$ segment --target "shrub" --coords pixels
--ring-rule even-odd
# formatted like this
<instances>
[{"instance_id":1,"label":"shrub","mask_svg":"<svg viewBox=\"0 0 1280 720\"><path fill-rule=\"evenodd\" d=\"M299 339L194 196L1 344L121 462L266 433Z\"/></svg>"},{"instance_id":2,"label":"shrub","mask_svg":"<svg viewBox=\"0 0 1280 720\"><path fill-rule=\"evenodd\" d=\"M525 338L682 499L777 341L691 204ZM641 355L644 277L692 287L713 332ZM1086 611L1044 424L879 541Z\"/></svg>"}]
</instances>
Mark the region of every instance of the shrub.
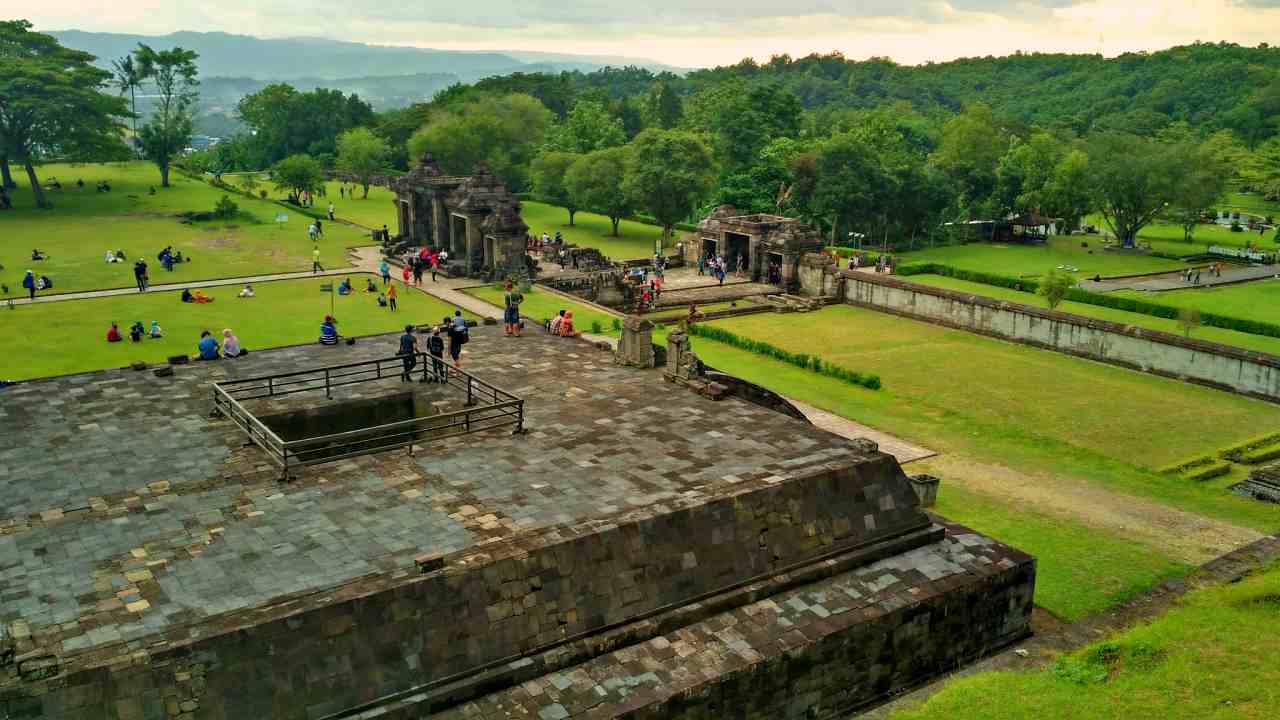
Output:
<instances>
[{"instance_id":1,"label":"shrub","mask_svg":"<svg viewBox=\"0 0 1280 720\"><path fill-rule=\"evenodd\" d=\"M1177 462L1171 464L1157 469L1158 473L1163 474L1174 475L1183 473L1187 471L1213 465L1217 461L1211 456L1205 455Z\"/></svg>"},{"instance_id":2,"label":"shrub","mask_svg":"<svg viewBox=\"0 0 1280 720\"><path fill-rule=\"evenodd\" d=\"M622 328L622 323L620 319L615 317L612 321L611 326L613 331L620 331Z\"/></svg>"},{"instance_id":3,"label":"shrub","mask_svg":"<svg viewBox=\"0 0 1280 720\"><path fill-rule=\"evenodd\" d=\"M1252 465L1257 464L1280 458L1280 445L1271 445L1243 454L1240 458L1239 463Z\"/></svg>"},{"instance_id":4,"label":"shrub","mask_svg":"<svg viewBox=\"0 0 1280 720\"><path fill-rule=\"evenodd\" d=\"M259 197L264 200L268 199L268 194L269 196L268 190L262 188L259 192Z\"/></svg>"},{"instance_id":5,"label":"shrub","mask_svg":"<svg viewBox=\"0 0 1280 720\"><path fill-rule=\"evenodd\" d=\"M1222 461L1192 470L1184 475L1186 479L1202 481L1225 475L1229 473L1232 465L1228 462Z\"/></svg>"},{"instance_id":6,"label":"shrub","mask_svg":"<svg viewBox=\"0 0 1280 720\"><path fill-rule=\"evenodd\" d=\"M1178 324L1183 330L1185 336L1189 337L1192 331L1199 327L1202 323L1201 315L1198 309L1189 307L1184 307L1179 310L1178 315Z\"/></svg>"},{"instance_id":7,"label":"shrub","mask_svg":"<svg viewBox=\"0 0 1280 720\"><path fill-rule=\"evenodd\" d=\"M214 217L225 220L233 218L238 214L239 210L238 206L227 195L223 195L215 206L213 213Z\"/></svg>"},{"instance_id":8,"label":"shrub","mask_svg":"<svg viewBox=\"0 0 1280 720\"><path fill-rule=\"evenodd\" d=\"M1039 285L1038 293L1045 298L1050 309L1055 309L1066 296L1075 283L1074 278L1066 273L1061 273L1054 269L1047 274Z\"/></svg>"},{"instance_id":9,"label":"shrub","mask_svg":"<svg viewBox=\"0 0 1280 720\"><path fill-rule=\"evenodd\" d=\"M1220 458L1233 461L1240 462L1243 456L1251 451L1268 446L1280 444L1280 431L1266 434L1220 450L1216 453Z\"/></svg>"},{"instance_id":10,"label":"shrub","mask_svg":"<svg viewBox=\"0 0 1280 720\"><path fill-rule=\"evenodd\" d=\"M590 329L592 334L599 335L603 333L603 325L597 320L593 320L591 324Z\"/></svg>"},{"instance_id":11,"label":"shrub","mask_svg":"<svg viewBox=\"0 0 1280 720\"><path fill-rule=\"evenodd\" d=\"M704 338L725 344L735 348L783 362L850 384L878 391L882 386L880 378L873 374L865 374L828 362L824 362L821 358L804 353L793 353L763 341L742 337L726 329L702 323L689 326L688 333L692 336Z\"/></svg>"}]
</instances>

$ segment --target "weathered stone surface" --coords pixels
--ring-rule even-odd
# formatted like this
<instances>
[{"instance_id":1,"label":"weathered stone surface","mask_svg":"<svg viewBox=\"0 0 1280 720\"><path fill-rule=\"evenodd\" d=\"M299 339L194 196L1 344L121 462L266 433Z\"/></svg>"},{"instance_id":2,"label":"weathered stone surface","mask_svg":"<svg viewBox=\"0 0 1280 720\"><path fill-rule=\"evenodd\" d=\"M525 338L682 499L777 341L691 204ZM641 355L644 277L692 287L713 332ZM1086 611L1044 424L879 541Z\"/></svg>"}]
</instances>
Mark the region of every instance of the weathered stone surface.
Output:
<instances>
[{"instance_id":1,"label":"weathered stone surface","mask_svg":"<svg viewBox=\"0 0 1280 720\"><path fill-rule=\"evenodd\" d=\"M650 369L656 366L656 361L652 339L653 323L640 317L628 316L624 322L615 355L615 362L620 365L644 369Z\"/></svg>"}]
</instances>

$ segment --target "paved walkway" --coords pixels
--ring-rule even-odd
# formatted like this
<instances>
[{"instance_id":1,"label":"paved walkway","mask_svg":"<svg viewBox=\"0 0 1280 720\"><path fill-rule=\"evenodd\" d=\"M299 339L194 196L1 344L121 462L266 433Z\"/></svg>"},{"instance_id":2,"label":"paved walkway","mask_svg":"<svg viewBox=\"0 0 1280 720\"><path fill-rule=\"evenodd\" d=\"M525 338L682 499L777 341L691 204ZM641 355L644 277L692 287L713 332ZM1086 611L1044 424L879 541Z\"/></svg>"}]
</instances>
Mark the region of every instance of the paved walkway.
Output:
<instances>
[{"instance_id":1,"label":"paved walkway","mask_svg":"<svg viewBox=\"0 0 1280 720\"><path fill-rule=\"evenodd\" d=\"M914 445L896 437L815 407L794 399L787 398L789 402L803 413L813 425L839 436L849 439L863 438L871 440L878 444L881 451L894 456L901 465L935 456L936 452L929 449Z\"/></svg>"},{"instance_id":2,"label":"paved walkway","mask_svg":"<svg viewBox=\"0 0 1280 720\"><path fill-rule=\"evenodd\" d=\"M348 275L361 270L349 266L338 268L331 268L318 273L306 272L283 273L216 279L179 283L151 285L145 293L154 293L192 289L259 283L283 280L342 275ZM140 294L136 287L59 294L37 295L34 302L38 304L116 296ZM33 300L24 297L9 299L14 305L31 304Z\"/></svg>"},{"instance_id":3,"label":"paved walkway","mask_svg":"<svg viewBox=\"0 0 1280 720\"><path fill-rule=\"evenodd\" d=\"M1079 283L1080 288L1095 292L1107 292L1119 290L1134 290L1158 292L1199 287L1211 287L1259 280L1280 275L1280 266L1224 266L1222 277L1211 276L1207 271L1202 270L1199 284L1185 281L1180 271L1127 278L1105 279L1099 282L1084 280Z\"/></svg>"}]
</instances>

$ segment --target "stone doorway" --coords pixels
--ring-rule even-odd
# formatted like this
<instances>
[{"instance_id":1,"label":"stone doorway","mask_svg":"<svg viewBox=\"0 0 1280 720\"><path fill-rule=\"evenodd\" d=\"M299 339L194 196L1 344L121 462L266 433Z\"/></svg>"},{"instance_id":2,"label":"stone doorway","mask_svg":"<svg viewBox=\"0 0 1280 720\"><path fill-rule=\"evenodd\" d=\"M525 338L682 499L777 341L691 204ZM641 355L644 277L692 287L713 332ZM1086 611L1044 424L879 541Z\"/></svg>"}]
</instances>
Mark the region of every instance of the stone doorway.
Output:
<instances>
[{"instance_id":1,"label":"stone doorway","mask_svg":"<svg viewBox=\"0 0 1280 720\"><path fill-rule=\"evenodd\" d=\"M449 252L451 257L465 257L467 245L468 222L467 218L457 215L451 215L449 224L450 230L450 237Z\"/></svg>"},{"instance_id":2,"label":"stone doorway","mask_svg":"<svg viewBox=\"0 0 1280 720\"><path fill-rule=\"evenodd\" d=\"M750 270L751 266L750 249L750 236L732 232L725 232L726 244L726 257L727 271L736 273L741 258L742 266Z\"/></svg>"},{"instance_id":3,"label":"stone doorway","mask_svg":"<svg viewBox=\"0 0 1280 720\"><path fill-rule=\"evenodd\" d=\"M763 277L759 280L769 284L778 285L782 285L782 272L784 257L782 253L768 252L765 256L766 261L765 266L760 269Z\"/></svg>"},{"instance_id":4,"label":"stone doorway","mask_svg":"<svg viewBox=\"0 0 1280 720\"><path fill-rule=\"evenodd\" d=\"M718 254L718 244L716 240L707 238L702 239L702 255L709 260Z\"/></svg>"}]
</instances>

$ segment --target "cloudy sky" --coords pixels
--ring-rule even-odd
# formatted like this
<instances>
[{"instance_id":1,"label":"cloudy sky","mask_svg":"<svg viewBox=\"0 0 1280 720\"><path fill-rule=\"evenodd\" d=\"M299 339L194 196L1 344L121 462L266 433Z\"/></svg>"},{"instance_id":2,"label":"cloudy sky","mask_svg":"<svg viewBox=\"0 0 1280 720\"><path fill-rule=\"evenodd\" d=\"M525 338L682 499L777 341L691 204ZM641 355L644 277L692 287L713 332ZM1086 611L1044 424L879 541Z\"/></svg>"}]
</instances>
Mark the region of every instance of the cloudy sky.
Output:
<instances>
[{"instance_id":1,"label":"cloudy sky","mask_svg":"<svg viewBox=\"0 0 1280 720\"><path fill-rule=\"evenodd\" d=\"M75 29L152 34L183 30L217 30L268 37L317 36L379 44L460 49L510 49L644 57L683 67L731 63L748 56L763 60L772 55L838 51L853 59L885 55L905 63L1024 51L1102 52L1109 55L1135 50L1152 50L1195 41L1230 41L1248 45L1280 41L1280 0L595 0L585 3L561 0L473 1L327 0L42 0L26 4L24 15L42 30Z\"/></svg>"}]
</instances>

